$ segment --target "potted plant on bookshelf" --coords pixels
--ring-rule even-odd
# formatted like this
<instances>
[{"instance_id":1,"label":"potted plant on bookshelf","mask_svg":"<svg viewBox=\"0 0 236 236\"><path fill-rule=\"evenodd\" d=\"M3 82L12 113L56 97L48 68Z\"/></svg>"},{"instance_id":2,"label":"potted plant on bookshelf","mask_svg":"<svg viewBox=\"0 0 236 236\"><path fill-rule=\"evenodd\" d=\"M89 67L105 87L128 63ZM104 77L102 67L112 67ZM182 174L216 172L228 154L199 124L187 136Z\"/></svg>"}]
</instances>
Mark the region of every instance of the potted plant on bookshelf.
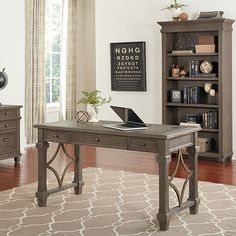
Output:
<instances>
[{"instance_id":1,"label":"potted plant on bookshelf","mask_svg":"<svg viewBox=\"0 0 236 236\"><path fill-rule=\"evenodd\" d=\"M89 117L89 122L97 122L99 121L98 116L100 106L111 101L111 95L108 99L103 97L100 94L102 93L98 90L94 90L90 92L82 91L83 96L78 102L78 104L86 104L87 106L87 110Z\"/></svg>"},{"instance_id":2,"label":"potted plant on bookshelf","mask_svg":"<svg viewBox=\"0 0 236 236\"><path fill-rule=\"evenodd\" d=\"M187 6L187 5L182 3L178 3L177 0L173 0L173 2L168 6L161 10L170 10L172 15L172 19L174 20L178 20L180 19L180 15L182 12L185 6L186 8ZM183 17L183 18L185 21L187 17L187 13L183 13L185 14Z\"/></svg>"}]
</instances>

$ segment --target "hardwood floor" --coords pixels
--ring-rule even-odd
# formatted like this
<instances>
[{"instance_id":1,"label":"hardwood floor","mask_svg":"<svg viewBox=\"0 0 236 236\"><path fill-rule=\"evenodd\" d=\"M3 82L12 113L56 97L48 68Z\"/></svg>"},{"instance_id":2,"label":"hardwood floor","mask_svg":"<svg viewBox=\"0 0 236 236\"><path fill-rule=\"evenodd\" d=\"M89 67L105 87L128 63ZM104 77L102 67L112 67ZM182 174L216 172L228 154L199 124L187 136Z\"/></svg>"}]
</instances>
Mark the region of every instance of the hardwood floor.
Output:
<instances>
[{"instance_id":1,"label":"hardwood floor","mask_svg":"<svg viewBox=\"0 0 236 236\"><path fill-rule=\"evenodd\" d=\"M153 174L158 174L158 169L154 154L148 153L133 152L120 150L98 148L96 149L92 147L82 147L81 149L83 164L83 168L88 167L98 167L115 170L124 170L134 172ZM0 161L0 191L15 187L20 186L37 181L37 149L32 147L33 148L27 148L26 152L22 155L20 163L14 164L14 159L9 159ZM225 184L236 185L236 161L227 161L223 163L200 160L198 165L199 175L199 180ZM58 170L62 171L64 166L69 161L64 156L61 151L53 164ZM52 144L48 151L48 157L53 156L56 146ZM170 166L170 173L173 173L176 162L176 158L172 158ZM177 177L184 177L185 173L183 168L181 165L177 173ZM73 148L69 145L67 146L69 153L73 153ZM53 175L49 170L48 177L52 177Z\"/></svg>"}]
</instances>

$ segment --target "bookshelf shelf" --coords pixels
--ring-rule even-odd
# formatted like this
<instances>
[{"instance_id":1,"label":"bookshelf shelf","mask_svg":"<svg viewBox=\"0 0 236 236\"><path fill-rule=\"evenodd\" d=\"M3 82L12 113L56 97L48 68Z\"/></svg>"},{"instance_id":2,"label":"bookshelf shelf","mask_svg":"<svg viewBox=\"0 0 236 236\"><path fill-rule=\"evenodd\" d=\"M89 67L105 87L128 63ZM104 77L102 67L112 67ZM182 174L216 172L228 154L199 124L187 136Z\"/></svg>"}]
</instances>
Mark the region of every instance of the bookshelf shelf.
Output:
<instances>
[{"instance_id":1,"label":"bookshelf shelf","mask_svg":"<svg viewBox=\"0 0 236 236\"><path fill-rule=\"evenodd\" d=\"M177 103L167 103L166 106L179 107L193 107L193 108L195 107L198 108L196 107L205 108L218 109L219 107L219 105L209 104L193 104Z\"/></svg>"},{"instance_id":2,"label":"bookshelf shelf","mask_svg":"<svg viewBox=\"0 0 236 236\"><path fill-rule=\"evenodd\" d=\"M218 56L218 53L167 53L167 56L172 57L187 57L185 56L192 57L207 56Z\"/></svg>"},{"instance_id":3,"label":"bookshelf shelf","mask_svg":"<svg viewBox=\"0 0 236 236\"><path fill-rule=\"evenodd\" d=\"M191 77L168 77L167 80L180 81L216 81L216 82L220 79L218 78L212 78L208 77L210 78L204 77L206 78Z\"/></svg>"},{"instance_id":4,"label":"bookshelf shelf","mask_svg":"<svg viewBox=\"0 0 236 236\"><path fill-rule=\"evenodd\" d=\"M199 155L199 157L207 158L208 160L208 158L212 159L219 160L220 156L219 153L215 152L200 152Z\"/></svg>"},{"instance_id":5,"label":"bookshelf shelf","mask_svg":"<svg viewBox=\"0 0 236 236\"><path fill-rule=\"evenodd\" d=\"M182 122L192 121L192 119L198 123L203 127L199 134L199 138L209 140L209 148L208 152L200 152L199 157L221 162L232 158L232 60L232 25L235 20L220 18L222 19L206 19L200 21L196 20L184 22L176 22L170 21L157 23L161 26L162 42L162 124L178 125ZM213 46L207 48L213 48L212 52L200 53L196 53L195 47L200 44L201 38L210 39ZM212 98L207 90L207 86L214 89L215 95ZM186 77L177 77L180 70L184 70ZM209 71L204 70L206 65L210 67ZM183 49L183 52L178 52Z\"/></svg>"},{"instance_id":6,"label":"bookshelf shelf","mask_svg":"<svg viewBox=\"0 0 236 236\"><path fill-rule=\"evenodd\" d=\"M216 133L220 131L217 129L208 129L204 128L199 132L215 132Z\"/></svg>"}]
</instances>

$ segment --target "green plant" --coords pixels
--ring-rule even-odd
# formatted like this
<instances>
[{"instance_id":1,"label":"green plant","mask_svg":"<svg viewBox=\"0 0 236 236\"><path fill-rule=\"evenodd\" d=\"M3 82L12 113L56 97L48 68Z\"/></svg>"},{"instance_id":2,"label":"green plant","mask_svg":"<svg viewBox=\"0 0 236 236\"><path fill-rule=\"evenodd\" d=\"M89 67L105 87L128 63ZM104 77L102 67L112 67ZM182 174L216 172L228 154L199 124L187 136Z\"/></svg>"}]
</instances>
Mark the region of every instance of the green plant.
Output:
<instances>
[{"instance_id":1,"label":"green plant","mask_svg":"<svg viewBox=\"0 0 236 236\"><path fill-rule=\"evenodd\" d=\"M178 3L177 0L173 0L173 1L174 2L165 8L161 10L165 10L178 9L180 8L183 9L183 8L188 6L186 4Z\"/></svg>"},{"instance_id":2,"label":"green plant","mask_svg":"<svg viewBox=\"0 0 236 236\"><path fill-rule=\"evenodd\" d=\"M89 104L95 108L97 108L106 103L109 103L111 101L111 97L110 95L108 99L104 98L100 95L102 93L98 90L94 90L90 92L82 91L83 96L78 102L78 104L82 103L85 104Z\"/></svg>"}]
</instances>

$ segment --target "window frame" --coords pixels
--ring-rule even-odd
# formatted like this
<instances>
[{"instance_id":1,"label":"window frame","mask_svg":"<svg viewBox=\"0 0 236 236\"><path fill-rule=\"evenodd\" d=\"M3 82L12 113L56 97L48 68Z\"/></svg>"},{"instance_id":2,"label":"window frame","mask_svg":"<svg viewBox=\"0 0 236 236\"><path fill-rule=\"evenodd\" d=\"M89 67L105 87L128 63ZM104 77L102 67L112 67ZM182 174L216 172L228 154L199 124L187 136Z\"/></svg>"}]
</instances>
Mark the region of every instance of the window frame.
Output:
<instances>
[{"instance_id":1,"label":"window frame","mask_svg":"<svg viewBox=\"0 0 236 236\"><path fill-rule=\"evenodd\" d=\"M52 13L53 5L54 4L59 4L60 6L60 30L56 31L56 33L60 34L60 51L56 52L57 51L53 51L53 39L52 41L53 35L52 37L53 32L52 29L54 28L52 23L53 19L50 15L49 22L49 29L50 33L48 34L51 34L48 40L49 42L49 48L46 47L47 42L45 39L45 96L47 96L47 84L49 81L49 102L47 102L47 97L46 100L46 104L47 112L55 111L55 108L58 112L60 108L61 98L61 94L63 67L62 59L63 55L63 30L64 26L63 17L63 0L47 0L46 4L50 4L50 13ZM57 77L52 75L53 71L53 55L59 55L60 61L59 65L59 69L60 75ZM60 98L57 102L53 102L53 80L59 80L59 85L60 89L59 93ZM50 76L46 75L46 64L47 56L49 56L49 71L49 75ZM45 38L46 38L48 27L46 30L46 24L45 25ZM45 19L48 15L47 14L47 8L46 10ZM46 22L46 18L45 21Z\"/></svg>"}]
</instances>

